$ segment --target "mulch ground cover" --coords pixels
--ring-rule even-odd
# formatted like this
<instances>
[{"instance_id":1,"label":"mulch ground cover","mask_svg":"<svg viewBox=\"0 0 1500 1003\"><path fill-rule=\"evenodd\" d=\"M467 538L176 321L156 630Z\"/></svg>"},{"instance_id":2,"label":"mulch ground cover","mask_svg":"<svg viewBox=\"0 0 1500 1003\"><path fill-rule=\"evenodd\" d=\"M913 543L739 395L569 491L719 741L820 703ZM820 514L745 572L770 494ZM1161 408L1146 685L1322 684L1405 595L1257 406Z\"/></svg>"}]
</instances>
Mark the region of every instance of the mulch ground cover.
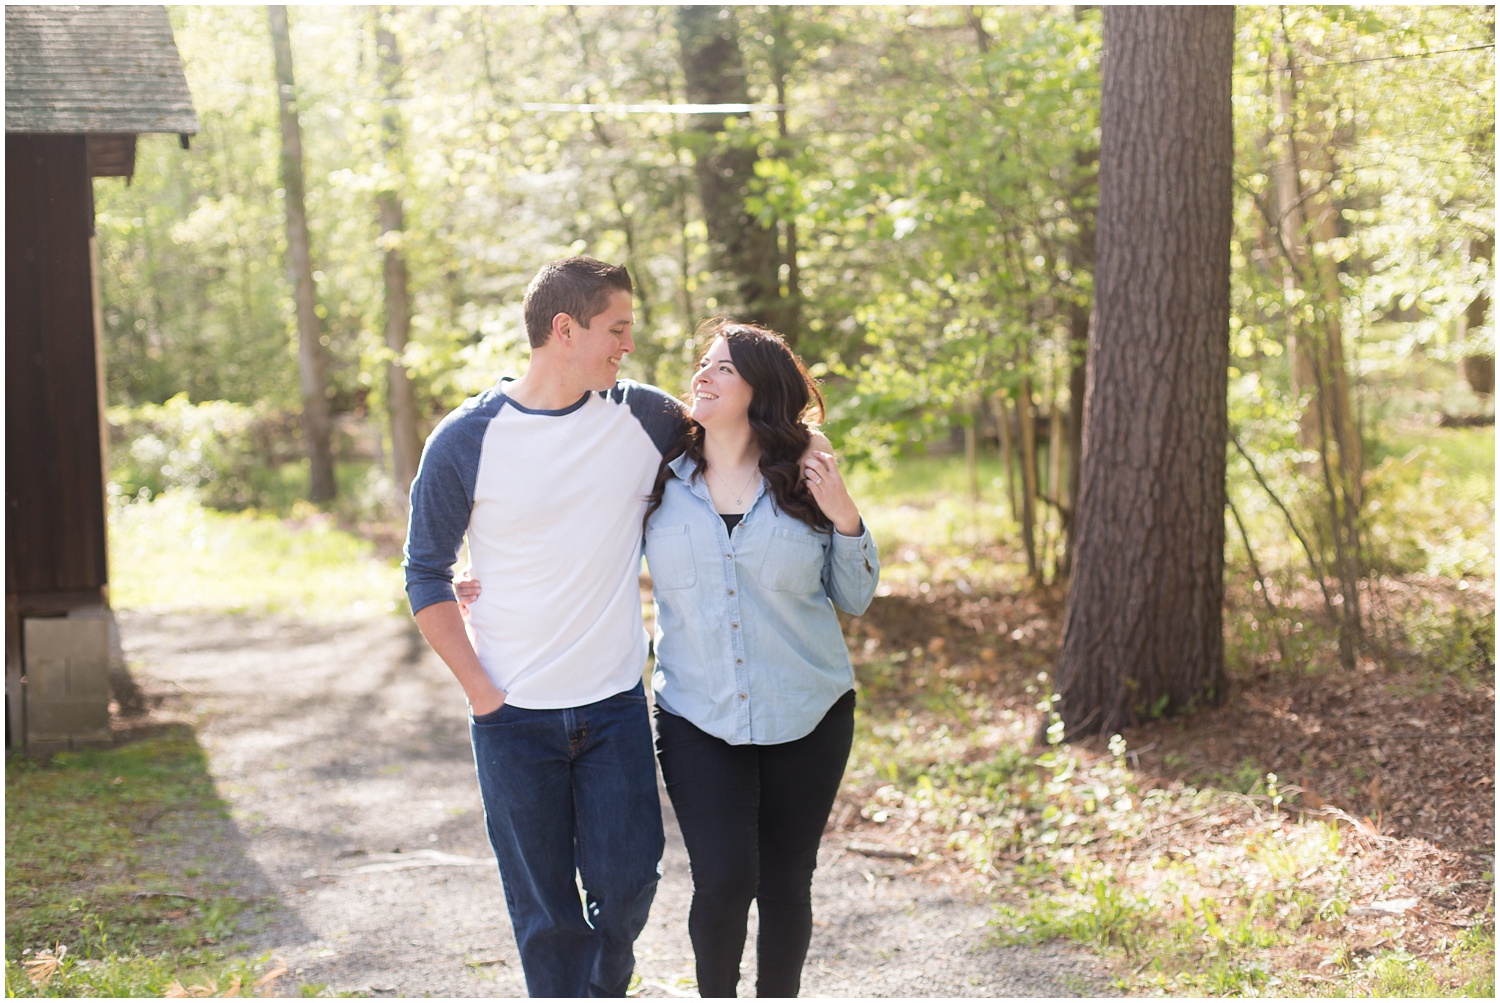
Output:
<instances>
[{"instance_id":1,"label":"mulch ground cover","mask_svg":"<svg viewBox=\"0 0 1500 1003\"><path fill-rule=\"evenodd\" d=\"M1362 954L1385 946L1434 957L1463 930L1494 921L1495 725L1492 585L1484 583L1404 578L1383 580L1370 590L1369 642L1354 671L1339 669L1333 626L1322 617L1312 594L1279 598L1287 621L1328 639L1326 644L1301 644L1297 657L1278 660L1275 645L1258 658L1231 657L1230 693L1222 705L1184 718L1154 721L1124 733L1140 790L1185 785L1250 794L1269 772L1278 775L1287 815L1337 820L1351 865L1350 911L1338 928L1346 949ZM991 706L1036 715L1038 673L1051 671L1057 652L1064 600L1052 589L991 596L936 582L881 597L865 616L848 624L857 665L883 659L881 687L867 702L873 713L911 704L905 692L942 685L983 692ZM1172 845L1190 853L1194 842L1231 840L1259 805L1230 797L1227 806L1172 832ZM1420 602L1430 625L1435 611L1460 634L1424 648L1401 634ZM849 839L879 837L879 827L853 808L871 792L851 788L834 820ZM1292 946L1285 962L1315 972L1325 956L1307 942ZM1226 620L1244 622L1264 607L1253 595L1231 595ZM1075 744L1076 754L1090 758L1107 755L1102 739ZM905 839L941 847L943 834L912 832Z\"/></svg>"}]
</instances>

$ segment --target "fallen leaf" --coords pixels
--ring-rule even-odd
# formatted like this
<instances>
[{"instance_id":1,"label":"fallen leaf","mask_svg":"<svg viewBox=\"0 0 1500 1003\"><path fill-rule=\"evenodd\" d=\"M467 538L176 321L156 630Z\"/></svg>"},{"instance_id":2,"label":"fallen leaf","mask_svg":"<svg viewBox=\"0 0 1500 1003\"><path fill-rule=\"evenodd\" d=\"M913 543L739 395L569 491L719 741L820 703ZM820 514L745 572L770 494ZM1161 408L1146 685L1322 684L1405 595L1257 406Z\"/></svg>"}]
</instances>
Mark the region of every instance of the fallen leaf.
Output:
<instances>
[{"instance_id":1,"label":"fallen leaf","mask_svg":"<svg viewBox=\"0 0 1500 1003\"><path fill-rule=\"evenodd\" d=\"M29 980L38 988L44 988L57 973L67 952L67 945L56 945L52 951L43 950L38 952L30 959L22 963Z\"/></svg>"},{"instance_id":2,"label":"fallen leaf","mask_svg":"<svg viewBox=\"0 0 1500 1003\"><path fill-rule=\"evenodd\" d=\"M285 963L278 958L276 962L277 967L263 975L253 983L253 989L260 991L260 996L269 997L273 995L274 985L277 980L287 974L289 970Z\"/></svg>"}]
</instances>

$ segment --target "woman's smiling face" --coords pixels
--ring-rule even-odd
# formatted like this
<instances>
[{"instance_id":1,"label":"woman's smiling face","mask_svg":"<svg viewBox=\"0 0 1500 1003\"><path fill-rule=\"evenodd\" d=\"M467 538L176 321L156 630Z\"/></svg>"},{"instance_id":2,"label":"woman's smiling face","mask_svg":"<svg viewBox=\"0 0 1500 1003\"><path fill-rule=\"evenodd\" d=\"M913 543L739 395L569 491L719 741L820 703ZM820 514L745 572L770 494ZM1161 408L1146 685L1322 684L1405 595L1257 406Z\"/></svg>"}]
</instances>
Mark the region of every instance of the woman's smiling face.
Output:
<instances>
[{"instance_id":1,"label":"woman's smiling face","mask_svg":"<svg viewBox=\"0 0 1500 1003\"><path fill-rule=\"evenodd\" d=\"M727 341L722 337L715 340L707 353L701 361L692 381L691 418L706 427L715 423L723 427L728 423L747 420L748 410L753 393L748 383L739 373L732 359Z\"/></svg>"}]
</instances>

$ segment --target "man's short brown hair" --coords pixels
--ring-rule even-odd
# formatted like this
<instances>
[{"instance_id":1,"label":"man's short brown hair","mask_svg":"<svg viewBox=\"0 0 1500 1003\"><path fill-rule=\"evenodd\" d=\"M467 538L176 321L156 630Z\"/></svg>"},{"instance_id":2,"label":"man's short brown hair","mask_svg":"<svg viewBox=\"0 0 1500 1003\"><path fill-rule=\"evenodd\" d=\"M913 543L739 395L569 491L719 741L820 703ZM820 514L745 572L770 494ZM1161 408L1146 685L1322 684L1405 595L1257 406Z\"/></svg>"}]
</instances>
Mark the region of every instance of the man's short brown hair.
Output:
<instances>
[{"instance_id":1,"label":"man's short brown hair","mask_svg":"<svg viewBox=\"0 0 1500 1003\"><path fill-rule=\"evenodd\" d=\"M610 298L615 291L633 292L632 281L625 265L611 265L584 255L550 262L540 270L528 286L524 301L524 316L530 345L535 348L545 344L549 336L553 318L559 313L567 314L584 327L588 327L593 318L608 308Z\"/></svg>"}]
</instances>

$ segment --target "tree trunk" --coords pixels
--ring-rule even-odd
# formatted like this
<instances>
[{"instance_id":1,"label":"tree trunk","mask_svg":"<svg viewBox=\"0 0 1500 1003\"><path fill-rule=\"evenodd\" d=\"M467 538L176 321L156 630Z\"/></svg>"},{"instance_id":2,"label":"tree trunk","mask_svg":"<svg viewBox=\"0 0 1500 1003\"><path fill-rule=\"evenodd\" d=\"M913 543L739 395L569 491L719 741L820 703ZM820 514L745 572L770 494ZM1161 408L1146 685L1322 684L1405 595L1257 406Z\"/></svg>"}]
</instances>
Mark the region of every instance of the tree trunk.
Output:
<instances>
[{"instance_id":1,"label":"tree trunk","mask_svg":"<svg viewBox=\"0 0 1500 1003\"><path fill-rule=\"evenodd\" d=\"M377 193L381 245L384 255L385 341L391 356L386 367L388 408L392 443L393 473L399 505L405 507L420 458L421 446L415 392L403 361L412 322L407 269L402 248L404 229L404 206L397 184L405 175L403 163L403 127L399 109L402 62L396 38L389 26L389 13L385 11L379 19L376 31L379 81L384 105L381 121L381 141L387 169L384 174L388 183Z\"/></svg>"},{"instance_id":2,"label":"tree trunk","mask_svg":"<svg viewBox=\"0 0 1500 1003\"><path fill-rule=\"evenodd\" d=\"M1087 370L1089 311L1085 304L1075 303L1069 306L1069 417L1067 429L1067 481L1062 513L1064 544L1058 567L1059 578L1070 578L1075 546L1077 508L1079 499L1083 446L1084 406L1087 390ZM1092 233L1090 233L1090 250L1092 250Z\"/></svg>"},{"instance_id":3,"label":"tree trunk","mask_svg":"<svg viewBox=\"0 0 1500 1003\"><path fill-rule=\"evenodd\" d=\"M1071 574L1077 508L1080 485L1084 407L1087 381L1087 366L1091 305L1080 297L1069 301L1069 416L1067 450L1067 490L1062 513L1064 545L1057 569L1058 578L1067 579ZM1089 148L1075 152L1073 181L1069 191L1070 212L1077 228L1077 235L1067 251L1070 271L1076 276L1086 273L1092 275L1095 265L1097 173L1098 148ZM1086 7L1075 5L1073 14L1075 21L1081 20Z\"/></svg>"},{"instance_id":4,"label":"tree trunk","mask_svg":"<svg viewBox=\"0 0 1500 1003\"><path fill-rule=\"evenodd\" d=\"M1231 93L1233 8L1116 7L1105 9L1095 326L1090 345L1082 470L1073 573L1058 664L1059 710L1070 735L1113 732L1149 717L1216 703L1224 697L1222 617L1230 249L1233 159Z\"/></svg>"},{"instance_id":5,"label":"tree trunk","mask_svg":"<svg viewBox=\"0 0 1500 1003\"><path fill-rule=\"evenodd\" d=\"M971 398L965 403L968 420L963 427L966 478L971 503L977 505L980 499L980 489L978 471L978 444L982 410L982 398Z\"/></svg>"},{"instance_id":6,"label":"tree trunk","mask_svg":"<svg viewBox=\"0 0 1500 1003\"><path fill-rule=\"evenodd\" d=\"M996 392L991 399L991 408L996 422L1000 445L1001 459L1011 518L1019 524L1020 516L1016 482L1013 436L1009 413L1003 392Z\"/></svg>"},{"instance_id":7,"label":"tree trunk","mask_svg":"<svg viewBox=\"0 0 1500 1003\"><path fill-rule=\"evenodd\" d=\"M1023 377L1020 382L1019 394L1016 402L1021 466L1021 532L1029 576L1036 585L1044 584L1036 540L1036 504L1038 492L1038 470L1036 452L1036 432L1031 381L1029 377Z\"/></svg>"},{"instance_id":8,"label":"tree trunk","mask_svg":"<svg viewBox=\"0 0 1500 1003\"><path fill-rule=\"evenodd\" d=\"M692 115L688 129L699 134L694 146L696 174L711 251L711 264L719 282L717 311L780 330L788 326L779 283L779 250L775 229L762 226L745 208L757 157L754 141L738 138L725 132L730 116L720 113ZM717 6L678 6L677 27L688 102L700 104L749 103L750 99L739 43L734 8Z\"/></svg>"},{"instance_id":9,"label":"tree trunk","mask_svg":"<svg viewBox=\"0 0 1500 1003\"><path fill-rule=\"evenodd\" d=\"M1363 628L1358 583L1362 575L1359 517L1362 491L1362 441L1352 402L1343 351L1338 265L1329 255L1316 253L1312 247L1337 237L1333 208L1324 184L1306 192L1302 178L1303 162L1311 160L1312 150L1301 150L1297 119L1297 71L1290 40L1283 34L1285 73L1272 75L1276 101L1285 127L1282 155L1275 167L1279 207L1278 225L1284 258L1284 288L1287 305L1297 302L1303 291L1311 295L1311 316L1289 309L1288 345L1292 358L1293 391L1310 395L1299 423L1299 442L1318 451L1343 606L1338 609L1340 662L1347 671L1354 668ZM1318 163L1308 167L1332 179L1336 171L1331 136L1316 145Z\"/></svg>"},{"instance_id":10,"label":"tree trunk","mask_svg":"<svg viewBox=\"0 0 1500 1003\"><path fill-rule=\"evenodd\" d=\"M641 328L650 333L654 328L653 316L655 299L650 269L643 266L647 256L641 254L634 213L629 209L629 199L622 190L617 171L609 171L607 181L620 228L625 238L627 260L632 269L632 279ZM568 5L567 11L578 42L580 56L589 80L603 77L595 68L597 63L594 46L576 5ZM617 144L604 118L597 110L590 112L592 129L601 146L607 150L614 150ZM643 339L637 344L636 355L649 373L661 355L661 347L652 340ZM587 84L584 92L591 103L599 99L592 84Z\"/></svg>"},{"instance_id":11,"label":"tree trunk","mask_svg":"<svg viewBox=\"0 0 1500 1003\"><path fill-rule=\"evenodd\" d=\"M1067 487L1063 513L1064 546L1058 569L1059 577L1070 577L1071 571L1080 480L1089 336L1091 317L1090 304L1075 298L1068 304L1069 338L1069 413L1067 447ZM1068 253L1070 270L1076 275L1083 273L1092 274L1095 266L1096 214L1089 202L1086 186L1080 180L1072 193L1073 215L1079 232ZM1091 150L1075 157L1075 165L1080 172L1092 167L1097 160L1097 150ZM1097 179L1090 172L1087 186L1096 186Z\"/></svg>"},{"instance_id":12,"label":"tree trunk","mask_svg":"<svg viewBox=\"0 0 1500 1003\"><path fill-rule=\"evenodd\" d=\"M281 161L288 248L288 276L293 289L299 339L299 361L303 407L303 434L310 465L309 499L316 503L331 501L337 493L331 444L331 410L329 400L326 357L322 343L322 323L318 316L306 212L301 140L286 6L268 6L274 53L282 140Z\"/></svg>"},{"instance_id":13,"label":"tree trunk","mask_svg":"<svg viewBox=\"0 0 1500 1003\"><path fill-rule=\"evenodd\" d=\"M1336 210L1324 185L1309 193L1303 188L1302 171L1304 165L1332 178L1335 172L1331 135L1319 147L1319 164L1309 163L1312 151L1301 149L1297 130L1297 69L1291 54L1290 41L1283 37L1282 44L1287 47L1284 73L1273 74L1274 97L1285 128L1282 155L1274 167L1279 207L1279 228L1287 263L1283 283L1288 304L1301 298L1299 289L1312 293L1322 302L1321 323L1293 327L1288 333L1294 393L1308 393L1310 402L1299 420L1299 441L1306 448L1319 448L1320 441L1330 440L1337 450L1333 460L1349 487L1349 496L1358 510L1363 460L1361 438L1353 409L1342 337L1340 289L1337 264L1328 254L1316 254L1311 247L1336 239Z\"/></svg>"},{"instance_id":14,"label":"tree trunk","mask_svg":"<svg viewBox=\"0 0 1500 1003\"><path fill-rule=\"evenodd\" d=\"M1062 556L1059 551L1064 545L1064 535L1067 521L1064 494L1066 472L1065 459L1067 434L1065 417L1060 403L1054 395L1049 418L1048 464L1049 470L1047 496L1057 516L1057 529L1048 535L1049 544L1048 548L1052 561L1052 581L1057 580L1062 564Z\"/></svg>"},{"instance_id":15,"label":"tree trunk","mask_svg":"<svg viewBox=\"0 0 1500 1003\"><path fill-rule=\"evenodd\" d=\"M792 61L791 26L792 8L785 6L772 6L774 36L771 64L772 79L777 105L778 146L777 156L784 159L792 157L793 144L789 127L787 85ZM802 316L802 301L799 259L799 240L796 217L794 213L781 221L781 265L786 271L785 297L781 307L782 326L779 330L795 350L801 337Z\"/></svg>"},{"instance_id":16,"label":"tree trunk","mask_svg":"<svg viewBox=\"0 0 1500 1003\"><path fill-rule=\"evenodd\" d=\"M1468 354L1461 359L1461 371L1473 392L1482 396L1493 396L1495 385L1495 358L1493 354ZM1461 343L1467 340L1470 332L1482 328L1490 311L1490 298L1487 290L1481 289L1460 318L1457 340ZM1488 261L1493 258L1495 241L1494 233L1488 233L1481 238L1468 240L1468 257L1475 261Z\"/></svg>"}]
</instances>

